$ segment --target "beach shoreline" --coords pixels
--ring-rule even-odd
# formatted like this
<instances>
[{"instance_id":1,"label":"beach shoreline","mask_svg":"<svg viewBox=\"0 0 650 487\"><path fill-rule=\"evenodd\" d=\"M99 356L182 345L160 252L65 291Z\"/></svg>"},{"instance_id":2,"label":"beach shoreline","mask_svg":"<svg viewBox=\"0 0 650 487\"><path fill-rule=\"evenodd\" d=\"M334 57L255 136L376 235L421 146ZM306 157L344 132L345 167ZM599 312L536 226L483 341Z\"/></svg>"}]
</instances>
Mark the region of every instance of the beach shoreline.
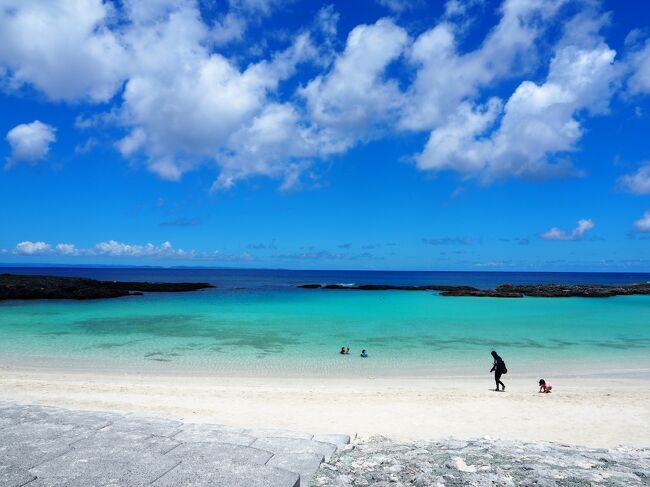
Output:
<instances>
[{"instance_id":1,"label":"beach shoreline","mask_svg":"<svg viewBox=\"0 0 650 487\"><path fill-rule=\"evenodd\" d=\"M528 441L550 441L559 443L611 448L621 445L636 447L650 447L650 381L645 373L630 377L550 377L555 392L548 395L537 393L536 376L505 376L506 393L495 393L493 378L486 372L485 377L316 377L224 377L171 374L90 372L6 366L0 367L0 394L2 398L77 409L131 412L201 422L256 428L277 428L320 433L345 433L363 438L381 435L400 440L427 440L451 437L462 438L488 437Z\"/></svg>"}]
</instances>

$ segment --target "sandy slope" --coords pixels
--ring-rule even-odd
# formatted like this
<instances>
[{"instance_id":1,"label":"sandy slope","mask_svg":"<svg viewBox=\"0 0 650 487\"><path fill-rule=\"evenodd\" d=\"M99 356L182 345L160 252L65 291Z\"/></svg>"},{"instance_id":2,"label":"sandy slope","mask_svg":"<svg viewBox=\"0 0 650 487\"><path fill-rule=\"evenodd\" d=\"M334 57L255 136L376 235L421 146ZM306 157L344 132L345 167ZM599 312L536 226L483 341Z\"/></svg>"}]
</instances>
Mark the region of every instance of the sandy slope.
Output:
<instances>
[{"instance_id":1,"label":"sandy slope","mask_svg":"<svg viewBox=\"0 0 650 487\"><path fill-rule=\"evenodd\" d=\"M619 445L650 446L650 381L646 379L553 379L555 392L549 395L537 394L535 378L506 378L507 391L499 394L490 390L493 384L489 375L484 378L368 378L362 379L228 378L185 376L120 375L21 370L4 367L0 371L0 397L74 408L142 412L200 422L211 422L236 426L282 428L309 431L357 434L364 437L379 434L401 439L432 439L450 436L461 437L492 437L527 440L545 440L592 446L611 447Z\"/></svg>"}]
</instances>

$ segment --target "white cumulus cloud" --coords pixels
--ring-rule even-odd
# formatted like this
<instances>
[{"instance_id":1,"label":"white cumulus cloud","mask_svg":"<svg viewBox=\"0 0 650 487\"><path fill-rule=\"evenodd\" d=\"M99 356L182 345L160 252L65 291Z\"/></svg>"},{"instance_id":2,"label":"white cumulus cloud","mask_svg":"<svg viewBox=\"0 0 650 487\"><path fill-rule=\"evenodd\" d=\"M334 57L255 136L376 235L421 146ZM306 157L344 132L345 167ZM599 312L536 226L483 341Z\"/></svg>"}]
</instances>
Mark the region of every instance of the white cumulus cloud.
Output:
<instances>
[{"instance_id":1,"label":"white cumulus cloud","mask_svg":"<svg viewBox=\"0 0 650 487\"><path fill-rule=\"evenodd\" d=\"M29 162L34 162L44 158L48 154L50 146L56 139L56 128L36 120L34 122L26 124L21 124L11 129L6 135L6 139L11 148L11 153L6 162L6 169L22 161Z\"/></svg>"},{"instance_id":2,"label":"white cumulus cloud","mask_svg":"<svg viewBox=\"0 0 650 487\"><path fill-rule=\"evenodd\" d=\"M125 51L116 33L110 29L109 22L113 13L113 3L100 0L4 0L0 9L0 67L5 67L9 81L15 88L29 82L55 100L71 100L86 98L95 101L106 101L111 98L124 78L124 70L128 64Z\"/></svg>"},{"instance_id":3,"label":"white cumulus cloud","mask_svg":"<svg viewBox=\"0 0 650 487\"><path fill-rule=\"evenodd\" d=\"M628 88L631 93L635 94L650 93L650 40L647 40L644 46L631 54L629 62L632 72L632 73L628 81Z\"/></svg>"},{"instance_id":4,"label":"white cumulus cloud","mask_svg":"<svg viewBox=\"0 0 650 487\"><path fill-rule=\"evenodd\" d=\"M505 0L500 8L501 18L477 49L469 52L460 52L458 46L458 26L445 20L421 34L415 41L408 52L408 62L416 68L416 78L406 92L407 99L400 122L401 128L413 130L429 130L443 125L464 101L476 98L480 93L480 89L497 81L513 77L523 70L533 67L536 55L535 44L547 24L539 21L552 19L561 3L557 0L550 1L534 0L527 1ZM523 59L528 59L531 65L521 64Z\"/></svg>"},{"instance_id":5,"label":"white cumulus cloud","mask_svg":"<svg viewBox=\"0 0 650 487\"><path fill-rule=\"evenodd\" d=\"M580 240L584 238L586 232L594 228L596 224L590 219L582 219L577 222L576 227L569 232L563 229L557 227L553 227L539 236L545 240Z\"/></svg>"},{"instance_id":6,"label":"white cumulus cloud","mask_svg":"<svg viewBox=\"0 0 650 487\"><path fill-rule=\"evenodd\" d=\"M116 257L163 257L184 256L186 252L181 249L174 249L172 245L169 241L165 241L159 246L149 243L142 245L127 244L113 240L97 243L94 248L88 250L88 252L94 255Z\"/></svg>"},{"instance_id":7,"label":"white cumulus cloud","mask_svg":"<svg viewBox=\"0 0 650 487\"><path fill-rule=\"evenodd\" d=\"M52 245L43 241L23 241L18 243L13 250L14 254L27 256L48 255L71 257L85 256L95 257L140 258L163 259L163 258L213 260L219 258L227 259L233 256L221 256L218 251L206 252L201 252L191 249L175 248L170 241L166 241L158 245L152 243L142 244L131 244L113 240L108 240L83 249L71 243L60 243ZM253 259L249 255L248 259Z\"/></svg>"},{"instance_id":8,"label":"white cumulus cloud","mask_svg":"<svg viewBox=\"0 0 650 487\"><path fill-rule=\"evenodd\" d=\"M121 133L113 145L124 158L139 162L162 179L181 180L184 174L203 166L213 167L216 174L213 189L225 189L248 177L261 176L278 179L284 189L300 185L301 175L315 163L385 135L422 134L429 138L414 158L418 168L425 171L450 171L487 182L505 177L541 177L574 174L568 156L579 148L588 116L604 114L623 74L615 54L598 33L607 20L598 10L598 0L576 0L573 14L562 8L567 0L503 0L496 9L498 20L474 48L466 49L468 30L482 0L447 0L441 17L414 37L397 20L386 18L352 28L342 47L337 34L338 14L331 5L321 9L310 24L277 37L263 34L258 45L232 51L226 46L247 39L246 32L254 26L263 28L262 22L288 2L279 0L231 0L208 5L194 0L109 1L97 0L5 0L0 11L0 81L10 92L28 84L55 101L94 103L98 110L78 120L78 126L91 130L103 124ZM629 93L650 92L650 45L646 42L626 56ZM18 146L11 161L43 158L55 136L52 128L50 140L23 150ZM419 0L376 0L394 12L427 3ZM501 96L504 82L515 87L508 96ZM558 32L559 11L563 16L564 34Z\"/></svg>"},{"instance_id":9,"label":"white cumulus cloud","mask_svg":"<svg viewBox=\"0 0 650 487\"><path fill-rule=\"evenodd\" d=\"M22 241L17 244L14 251L15 253L23 255L42 255L51 253L52 249L51 245L41 241L36 242L26 241Z\"/></svg>"},{"instance_id":10,"label":"white cumulus cloud","mask_svg":"<svg viewBox=\"0 0 650 487\"><path fill-rule=\"evenodd\" d=\"M620 187L625 190L635 194L650 194L650 162L645 162L635 172L621 176L618 181Z\"/></svg>"},{"instance_id":11,"label":"white cumulus cloud","mask_svg":"<svg viewBox=\"0 0 650 487\"><path fill-rule=\"evenodd\" d=\"M647 210L642 217L634 222L634 225L636 229L642 232L650 232L650 210Z\"/></svg>"},{"instance_id":12,"label":"white cumulus cloud","mask_svg":"<svg viewBox=\"0 0 650 487\"><path fill-rule=\"evenodd\" d=\"M336 59L332 68L327 74L317 76L299 92L305 98L312 123L337 134L337 138L342 139L352 136L352 141L370 134L373 128L381 126L397 116L401 103L401 92L396 81L385 76L386 67L401 55L408 40L407 32L388 19L381 19L374 24L358 26L352 30L348 37L345 49Z\"/></svg>"},{"instance_id":13,"label":"white cumulus cloud","mask_svg":"<svg viewBox=\"0 0 650 487\"><path fill-rule=\"evenodd\" d=\"M619 73L614 64L615 52L592 33L574 39L575 31L570 31L551 60L546 81L540 84L530 81L522 82L502 107L495 98L485 105L475 105L465 102L458 105L454 114L433 130L424 150L416 159L418 167L427 170L452 170L468 176L478 175L485 181L511 176L528 177L544 177L565 173L570 169L560 155L574 150L584 131L577 116L585 112L594 114L606 111L613 89L613 84Z\"/></svg>"},{"instance_id":14,"label":"white cumulus cloud","mask_svg":"<svg viewBox=\"0 0 650 487\"><path fill-rule=\"evenodd\" d=\"M64 243L60 243L55 246L55 252L61 255L69 255L67 256L75 255L79 255L81 251L79 251L74 244Z\"/></svg>"}]
</instances>

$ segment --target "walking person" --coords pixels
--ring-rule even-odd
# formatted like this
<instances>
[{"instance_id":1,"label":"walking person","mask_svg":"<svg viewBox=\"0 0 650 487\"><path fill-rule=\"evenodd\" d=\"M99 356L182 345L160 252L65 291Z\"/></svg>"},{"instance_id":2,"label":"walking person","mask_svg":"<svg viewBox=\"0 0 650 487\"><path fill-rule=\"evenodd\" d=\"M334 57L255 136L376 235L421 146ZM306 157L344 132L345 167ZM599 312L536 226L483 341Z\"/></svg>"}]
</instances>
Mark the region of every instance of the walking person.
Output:
<instances>
[{"instance_id":1,"label":"walking person","mask_svg":"<svg viewBox=\"0 0 650 487\"><path fill-rule=\"evenodd\" d=\"M501 357L495 352L497 351L492 351L491 354L494 360L493 366L490 372L494 372L495 381L496 385L496 391L499 391L499 386L502 385L502 391L505 391L505 384L500 380L502 375L507 373L507 369L505 363Z\"/></svg>"}]
</instances>

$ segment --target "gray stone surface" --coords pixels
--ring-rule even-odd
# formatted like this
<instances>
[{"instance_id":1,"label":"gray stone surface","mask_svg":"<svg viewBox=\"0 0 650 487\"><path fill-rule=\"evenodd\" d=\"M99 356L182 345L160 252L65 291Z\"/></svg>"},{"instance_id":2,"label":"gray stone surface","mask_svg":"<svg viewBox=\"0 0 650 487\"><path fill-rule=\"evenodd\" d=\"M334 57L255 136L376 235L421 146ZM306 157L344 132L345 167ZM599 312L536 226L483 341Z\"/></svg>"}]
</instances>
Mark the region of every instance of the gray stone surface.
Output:
<instances>
[{"instance_id":1,"label":"gray stone surface","mask_svg":"<svg viewBox=\"0 0 650 487\"><path fill-rule=\"evenodd\" d=\"M43 484L48 486L79 485L85 484L97 486L106 486L110 485L121 486L127 485L132 486L148 485L154 480L162 476L180 463L175 459L151 452L141 450L134 444L131 448L123 444L116 444L111 447L87 447L71 450L30 470Z\"/></svg>"},{"instance_id":2,"label":"gray stone surface","mask_svg":"<svg viewBox=\"0 0 650 487\"><path fill-rule=\"evenodd\" d=\"M334 434L316 434L312 439L316 441L334 444L337 448L341 449L350 443L350 435Z\"/></svg>"},{"instance_id":3,"label":"gray stone surface","mask_svg":"<svg viewBox=\"0 0 650 487\"><path fill-rule=\"evenodd\" d=\"M322 455L325 459L329 459L336 450L336 446L330 443L319 442L311 440L277 437L272 437L268 438L258 438L251 446L262 449L285 454L298 454L309 453Z\"/></svg>"},{"instance_id":4,"label":"gray stone surface","mask_svg":"<svg viewBox=\"0 0 650 487\"><path fill-rule=\"evenodd\" d=\"M205 487L230 487L234 486L251 487L299 487L303 485L298 474L281 469L275 468L265 465L249 465L227 462L203 462L199 463L183 462L171 471L155 481L152 485L158 487L176 487L180 486Z\"/></svg>"},{"instance_id":5,"label":"gray stone surface","mask_svg":"<svg viewBox=\"0 0 650 487\"><path fill-rule=\"evenodd\" d=\"M300 475L302 485L309 486L313 474L317 471L324 459L322 455L313 453L291 453L289 454L277 454L272 457L267 464L268 465L276 467L293 472Z\"/></svg>"},{"instance_id":6,"label":"gray stone surface","mask_svg":"<svg viewBox=\"0 0 650 487\"><path fill-rule=\"evenodd\" d=\"M231 462L233 463L263 465L267 464L274 455L272 452L239 445L207 442L205 443L186 443L181 445L170 452L168 456L182 461L193 462L197 460Z\"/></svg>"},{"instance_id":7,"label":"gray stone surface","mask_svg":"<svg viewBox=\"0 0 650 487\"><path fill-rule=\"evenodd\" d=\"M450 440L431 442L397 442L378 437L365 441L359 441L337 452L329 462L321 465L312 482L312 486L375 486L379 487L430 486L490 486L513 487L517 486L610 487L633 487L650 485L650 449L615 449L611 450L569 446L544 442L531 443L488 439L472 440Z\"/></svg>"},{"instance_id":8,"label":"gray stone surface","mask_svg":"<svg viewBox=\"0 0 650 487\"><path fill-rule=\"evenodd\" d=\"M4 466L0 465L0 486L7 487L19 487L37 478L27 470L13 466Z\"/></svg>"},{"instance_id":9,"label":"gray stone surface","mask_svg":"<svg viewBox=\"0 0 650 487\"><path fill-rule=\"evenodd\" d=\"M183 425L180 431L173 438L182 442L212 442L227 443L246 446L251 445L256 439L256 437L243 433L244 430L240 429L223 427L212 425L193 424Z\"/></svg>"},{"instance_id":10,"label":"gray stone surface","mask_svg":"<svg viewBox=\"0 0 650 487\"><path fill-rule=\"evenodd\" d=\"M271 437L279 437L310 440L314 437L312 434L281 429L246 429L243 433L256 437L266 438Z\"/></svg>"},{"instance_id":11,"label":"gray stone surface","mask_svg":"<svg viewBox=\"0 0 650 487\"><path fill-rule=\"evenodd\" d=\"M345 435L320 435L317 442L312 434L282 430L233 428L227 426L184 423L179 421L128 414L77 411L0 400L0 487L39 486L110 487L155 485L162 486L209 486L284 487L306 486L324 458L328 458L345 443Z\"/></svg>"}]
</instances>

